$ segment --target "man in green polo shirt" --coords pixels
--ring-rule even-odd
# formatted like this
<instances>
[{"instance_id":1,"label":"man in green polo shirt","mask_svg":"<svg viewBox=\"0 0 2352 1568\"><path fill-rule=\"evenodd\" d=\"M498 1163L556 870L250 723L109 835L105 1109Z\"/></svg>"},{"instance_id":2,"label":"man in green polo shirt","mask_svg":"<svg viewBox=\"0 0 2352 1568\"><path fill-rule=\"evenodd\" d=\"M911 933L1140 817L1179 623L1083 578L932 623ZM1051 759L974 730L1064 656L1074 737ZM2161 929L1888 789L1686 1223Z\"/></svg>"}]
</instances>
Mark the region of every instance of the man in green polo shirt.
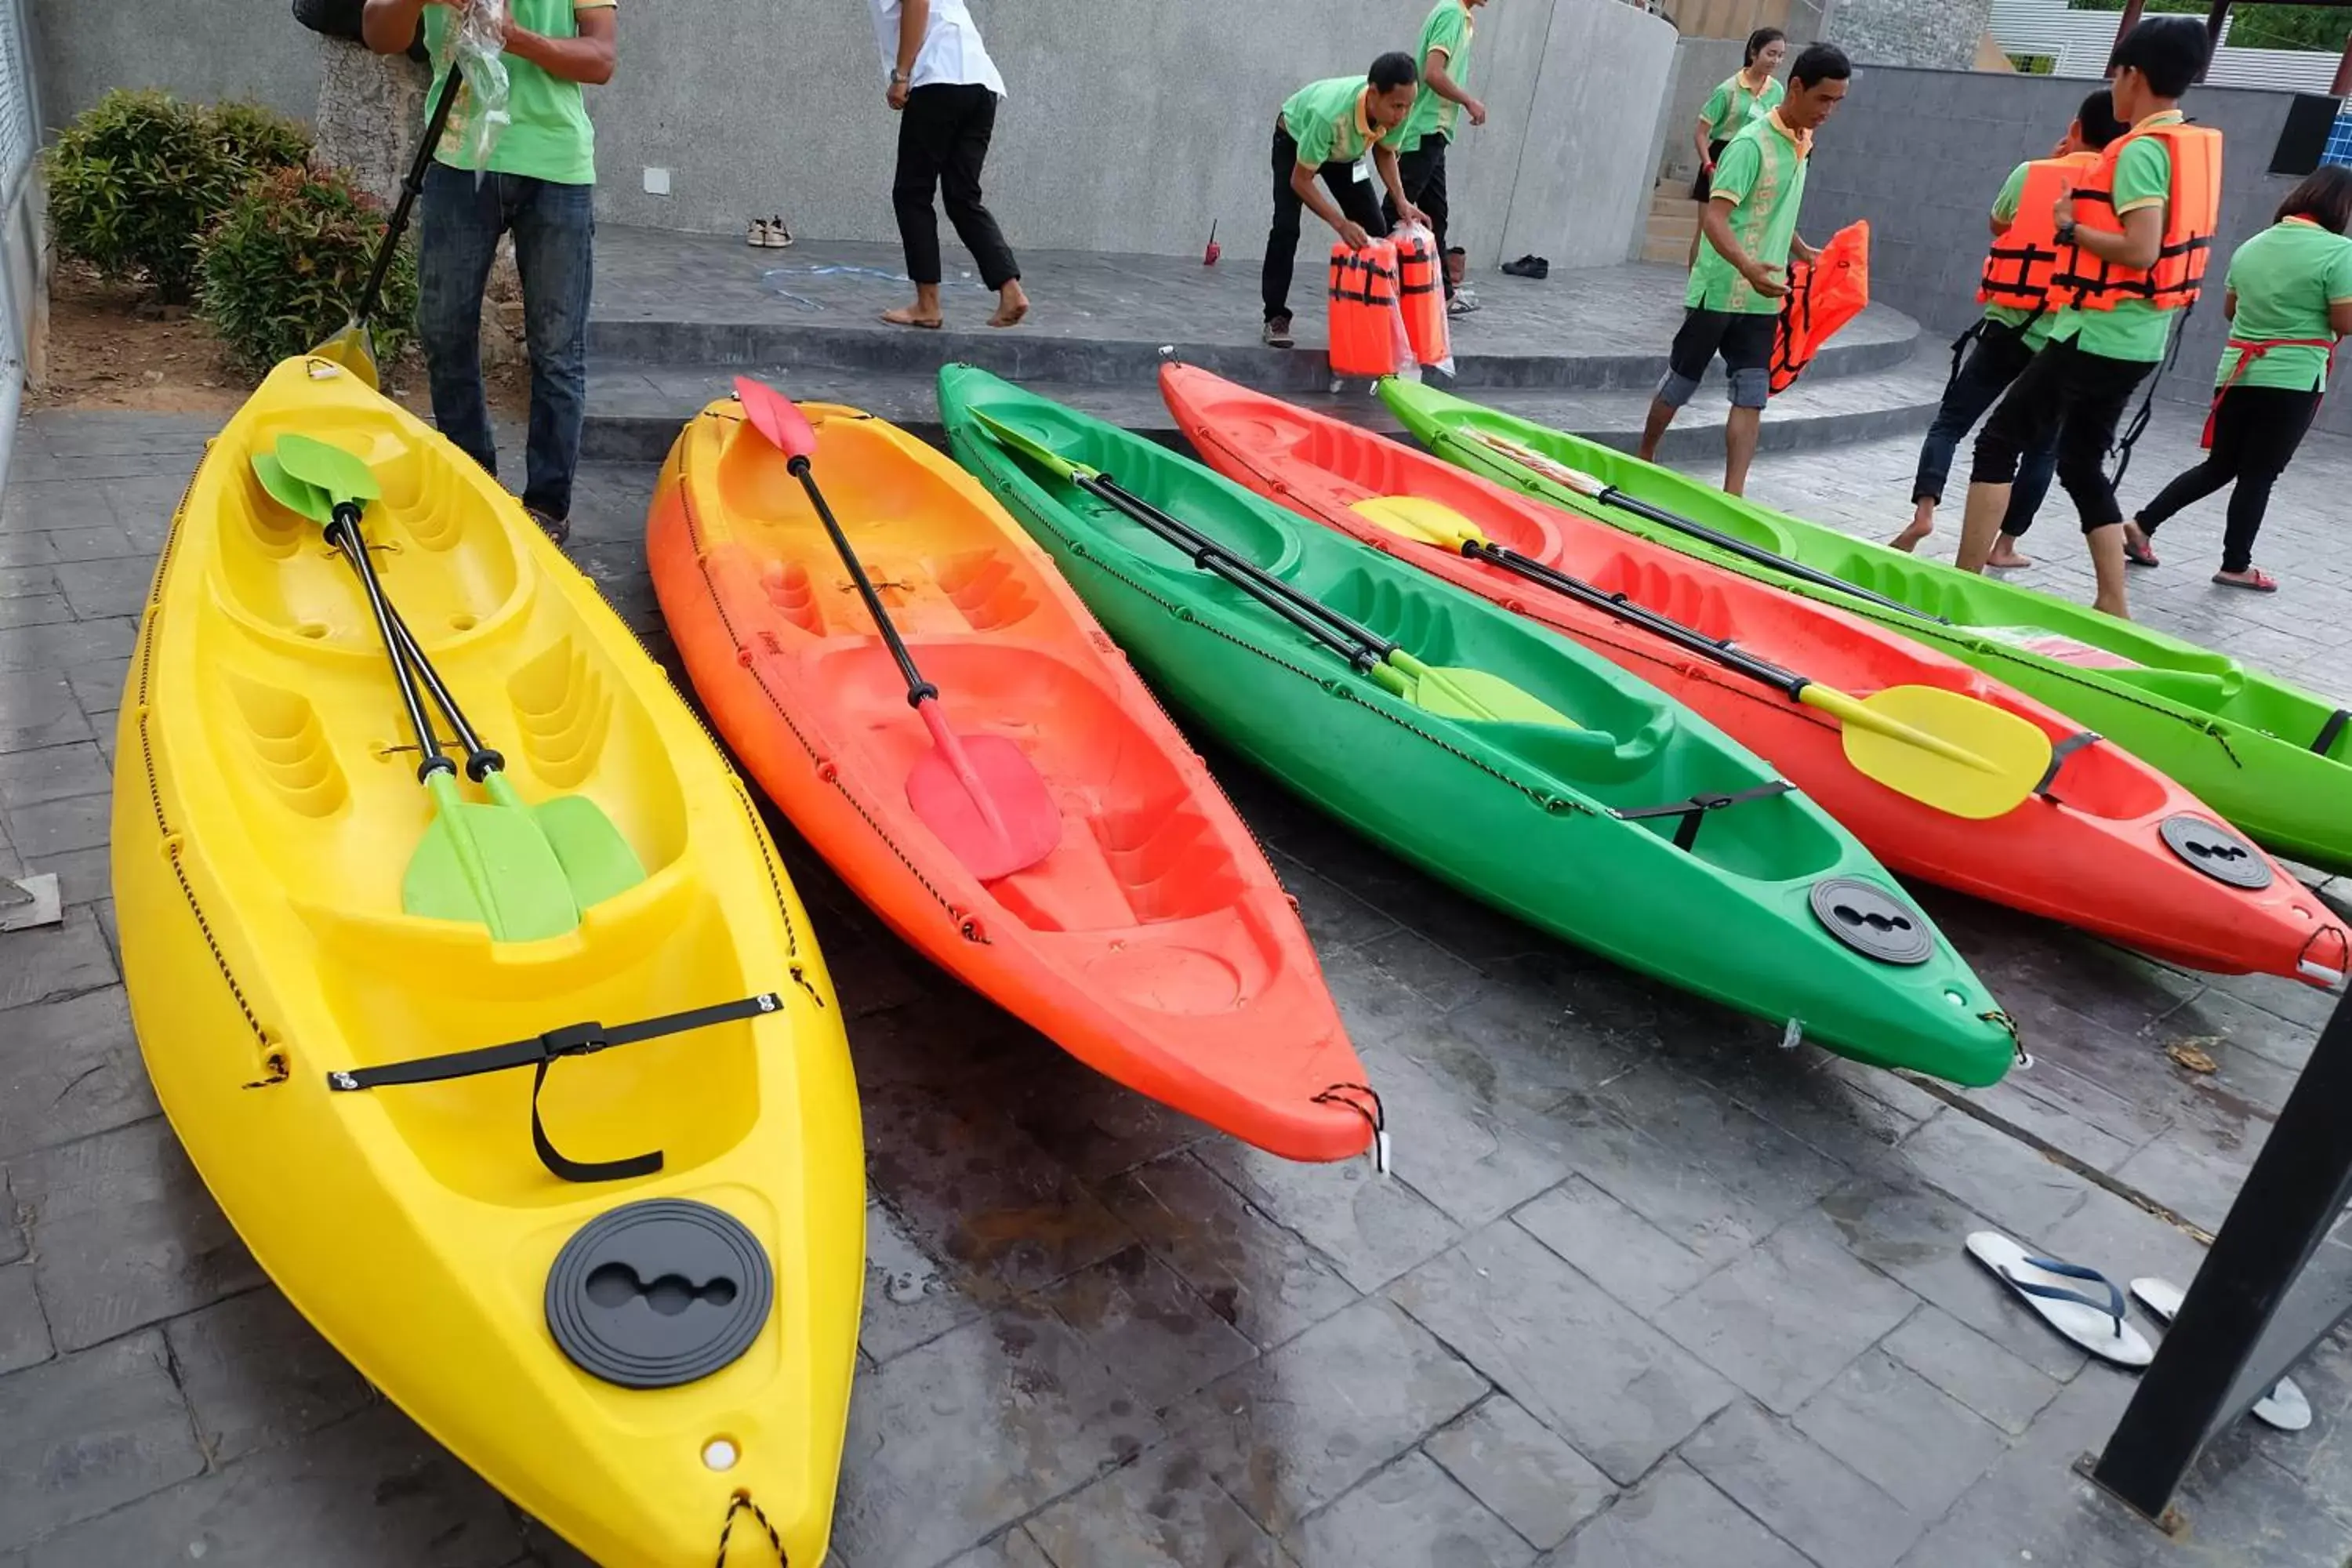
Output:
<instances>
[{"instance_id":1,"label":"man in green polo shirt","mask_svg":"<svg viewBox=\"0 0 2352 1568\"><path fill-rule=\"evenodd\" d=\"M1415 100L1420 74L1411 56L1392 51L1376 58L1366 76L1329 79L1305 86L1283 104L1273 136L1274 215L1263 266L1264 340L1271 347L1288 348L1294 343L1288 299L1303 209L1312 209L1349 247L1360 248L1386 228L1360 163L1369 152L1400 221L1427 222L1403 189L1396 154Z\"/></svg>"},{"instance_id":2,"label":"man in green polo shirt","mask_svg":"<svg viewBox=\"0 0 2352 1568\"><path fill-rule=\"evenodd\" d=\"M1741 495L1759 435L1760 415L1769 393L1769 365L1789 256L1815 254L1796 234L1812 134L1844 97L1853 69L1845 54L1833 45L1815 43L1800 54L1790 70L1788 95L1780 107L1751 121L1731 139L1717 163L1701 224L1704 242L1685 293L1686 316L1670 352L1669 367L1649 411L1638 455L1652 461L1664 434L1719 353L1729 376L1731 406L1726 428L1726 492Z\"/></svg>"},{"instance_id":3,"label":"man in green polo shirt","mask_svg":"<svg viewBox=\"0 0 2352 1568\"><path fill-rule=\"evenodd\" d=\"M584 418L586 326L593 282L593 133L581 85L609 82L617 58L614 0L508 0L503 60L509 78L509 124L496 136L484 171L464 166L476 109L464 88L427 175L420 205L418 337L425 358L436 423L442 433L495 476L497 460L478 352L481 305L500 237L511 232L521 285L531 386L523 503L542 529L560 544L565 538ZM452 68L456 11L443 0L366 0L362 24L368 47L385 54L405 51L422 22L436 73L428 107Z\"/></svg>"},{"instance_id":4,"label":"man in green polo shirt","mask_svg":"<svg viewBox=\"0 0 2352 1568\"><path fill-rule=\"evenodd\" d=\"M2097 577L2095 608L2122 618L2127 616L2125 523L2105 460L2130 395L2166 356L2176 310L2146 299L2124 299L2103 310L2069 304L2057 310L2048 342L2013 383L1977 441L1957 563L1965 571L1983 571L2006 512L2022 454L2055 435L2058 481L2074 501ZM2062 251L2072 242L2090 256L2122 268L2150 268L2159 260L2173 180L2172 160L2163 137L2133 134L2123 141L2114 159L2112 206L2122 231L2075 229L2071 197L2055 205ZM2205 65L2210 41L2202 22L2185 16L2146 18L2117 45L2111 92L2116 116L2137 132L2183 121L2177 104Z\"/></svg>"},{"instance_id":5,"label":"man in green polo shirt","mask_svg":"<svg viewBox=\"0 0 2352 1568\"><path fill-rule=\"evenodd\" d=\"M1416 52L1423 78L1413 108L1405 123L1398 158L1404 195L1426 215L1439 256L1446 254L1450 208L1446 168L1447 150L1465 111L1472 127L1485 125L1486 107L1466 90L1476 11L1489 0L1438 0L1424 23ZM1459 289L1449 268L1442 269L1450 314L1460 315L1476 308L1475 297ZM1392 199L1384 213L1392 227L1401 220Z\"/></svg>"}]
</instances>

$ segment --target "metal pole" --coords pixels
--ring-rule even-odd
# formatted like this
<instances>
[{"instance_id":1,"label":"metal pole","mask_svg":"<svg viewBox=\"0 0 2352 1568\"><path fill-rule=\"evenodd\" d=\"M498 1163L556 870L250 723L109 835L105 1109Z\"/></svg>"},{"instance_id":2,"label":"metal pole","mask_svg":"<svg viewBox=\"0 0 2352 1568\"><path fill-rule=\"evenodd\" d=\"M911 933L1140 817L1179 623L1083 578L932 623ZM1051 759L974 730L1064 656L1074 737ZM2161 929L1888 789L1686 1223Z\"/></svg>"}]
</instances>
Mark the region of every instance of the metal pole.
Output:
<instances>
[{"instance_id":1,"label":"metal pole","mask_svg":"<svg viewBox=\"0 0 2352 1568\"><path fill-rule=\"evenodd\" d=\"M2206 64L2199 69L2196 79L2200 82L2204 81L2214 54L2219 47L2232 0L2211 0L2207 18L2209 42Z\"/></svg>"},{"instance_id":2,"label":"metal pole","mask_svg":"<svg viewBox=\"0 0 2352 1568\"><path fill-rule=\"evenodd\" d=\"M2140 22L2144 7L2144 0L2126 0L2116 32L2115 46L2111 47L2110 56L2104 75L2111 80L2116 71L2116 56L2123 38Z\"/></svg>"}]
</instances>

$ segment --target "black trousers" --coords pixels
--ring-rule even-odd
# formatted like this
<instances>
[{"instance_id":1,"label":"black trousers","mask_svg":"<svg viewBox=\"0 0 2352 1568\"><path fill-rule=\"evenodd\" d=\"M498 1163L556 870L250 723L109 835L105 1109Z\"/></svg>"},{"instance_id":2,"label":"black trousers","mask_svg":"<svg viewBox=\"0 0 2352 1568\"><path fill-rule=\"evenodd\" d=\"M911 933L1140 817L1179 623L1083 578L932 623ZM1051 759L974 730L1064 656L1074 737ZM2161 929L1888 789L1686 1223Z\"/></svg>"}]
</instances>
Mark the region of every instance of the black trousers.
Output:
<instances>
[{"instance_id":1,"label":"black trousers","mask_svg":"<svg viewBox=\"0 0 2352 1568\"><path fill-rule=\"evenodd\" d=\"M1018 265L996 221L983 205L981 179L992 133L998 101L993 92L983 85L938 83L912 89L902 114L892 196L911 281L936 287L941 280L941 258L933 201L935 190L943 194L949 219L978 266L982 281L993 290L1020 277Z\"/></svg>"},{"instance_id":2,"label":"black trousers","mask_svg":"<svg viewBox=\"0 0 2352 1568\"><path fill-rule=\"evenodd\" d=\"M1278 118L1272 142L1274 211L1262 272L1262 290L1265 321L1288 320L1292 315L1288 300L1305 203L1290 183L1298 163L1298 145ZM1377 238L1388 232L1370 182L1356 181L1353 163L1334 161L1322 164L1318 175L1345 216Z\"/></svg>"},{"instance_id":3,"label":"black trousers","mask_svg":"<svg viewBox=\"0 0 2352 1568\"><path fill-rule=\"evenodd\" d=\"M1941 503L1957 445L1997 401L2034 357L2019 329L1981 320L1965 364L1948 385L1922 447L1912 499ZM2053 479L2055 430L2049 440L2026 454L2000 531L2013 539L2029 531Z\"/></svg>"},{"instance_id":4,"label":"black trousers","mask_svg":"<svg viewBox=\"0 0 2352 1568\"><path fill-rule=\"evenodd\" d=\"M1440 260L1445 296L1449 300L1455 296L1457 286L1442 262L1447 249L1450 210L1446 172L1447 137L1431 133L1413 150L1399 155L1399 173L1406 198L1423 211L1429 218ZM1383 198L1382 215L1392 229L1400 218L1392 199Z\"/></svg>"},{"instance_id":5,"label":"black trousers","mask_svg":"<svg viewBox=\"0 0 2352 1568\"><path fill-rule=\"evenodd\" d=\"M2122 413L2135 389L2157 367L2154 362L2123 361L2084 353L2073 338L2049 342L2016 378L1979 437L1973 453L1972 483L2014 484L2022 456L2056 437L2056 479L2075 503L2084 533L2124 521L2104 465Z\"/></svg>"},{"instance_id":6,"label":"black trousers","mask_svg":"<svg viewBox=\"0 0 2352 1568\"><path fill-rule=\"evenodd\" d=\"M2221 570L2238 574L2251 570L2252 551L2275 479L2284 472L2315 417L2322 395L2318 390L2297 390L2238 384L2222 393L2213 415L2213 444L2201 465L2176 476L2137 515L2142 527L2150 532L2184 508L2235 481L2228 510Z\"/></svg>"}]
</instances>

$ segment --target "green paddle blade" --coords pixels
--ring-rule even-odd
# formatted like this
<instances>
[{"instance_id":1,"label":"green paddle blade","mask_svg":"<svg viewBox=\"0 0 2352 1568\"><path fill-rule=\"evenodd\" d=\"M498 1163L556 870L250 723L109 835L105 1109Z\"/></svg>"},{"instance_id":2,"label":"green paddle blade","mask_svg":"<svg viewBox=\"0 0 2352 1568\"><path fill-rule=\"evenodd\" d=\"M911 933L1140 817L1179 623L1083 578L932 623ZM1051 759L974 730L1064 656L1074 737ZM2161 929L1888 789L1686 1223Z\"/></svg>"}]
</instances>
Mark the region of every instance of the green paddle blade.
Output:
<instances>
[{"instance_id":1,"label":"green paddle blade","mask_svg":"<svg viewBox=\"0 0 2352 1568\"><path fill-rule=\"evenodd\" d=\"M1576 730L1583 727L1513 683L1483 669L1459 667L1432 668L1401 648L1390 654L1388 665L1402 673L1408 689L1400 696L1439 716L1474 722L1506 722L1540 725Z\"/></svg>"},{"instance_id":2,"label":"green paddle blade","mask_svg":"<svg viewBox=\"0 0 2352 1568\"><path fill-rule=\"evenodd\" d=\"M381 498L381 484L365 460L346 449L309 436L290 434L279 438L275 449L276 460L288 476L324 490L335 505L362 502Z\"/></svg>"},{"instance_id":3,"label":"green paddle blade","mask_svg":"<svg viewBox=\"0 0 2352 1568\"><path fill-rule=\"evenodd\" d=\"M579 910L564 870L533 812L503 804L482 805L464 800L453 777L441 773L429 782L437 814L411 859L403 882L403 908L407 913L424 918L483 923L498 942L529 942L561 935L578 927Z\"/></svg>"},{"instance_id":4,"label":"green paddle blade","mask_svg":"<svg viewBox=\"0 0 2352 1568\"><path fill-rule=\"evenodd\" d=\"M1099 471L1069 459L1036 439L982 411L974 409L972 413L975 419L998 443L1024 454L1063 479L1099 477Z\"/></svg>"},{"instance_id":5,"label":"green paddle blade","mask_svg":"<svg viewBox=\"0 0 2352 1568\"><path fill-rule=\"evenodd\" d=\"M288 473L273 452L254 452L250 464L267 493L284 508L321 525L332 521L332 503L323 490Z\"/></svg>"},{"instance_id":6,"label":"green paddle blade","mask_svg":"<svg viewBox=\"0 0 2352 1568\"><path fill-rule=\"evenodd\" d=\"M502 772L490 773L484 785L498 806L528 813L559 862L577 908L583 911L645 881L646 873L634 848L598 803L584 795L560 795L531 807L523 801L508 776Z\"/></svg>"}]
</instances>

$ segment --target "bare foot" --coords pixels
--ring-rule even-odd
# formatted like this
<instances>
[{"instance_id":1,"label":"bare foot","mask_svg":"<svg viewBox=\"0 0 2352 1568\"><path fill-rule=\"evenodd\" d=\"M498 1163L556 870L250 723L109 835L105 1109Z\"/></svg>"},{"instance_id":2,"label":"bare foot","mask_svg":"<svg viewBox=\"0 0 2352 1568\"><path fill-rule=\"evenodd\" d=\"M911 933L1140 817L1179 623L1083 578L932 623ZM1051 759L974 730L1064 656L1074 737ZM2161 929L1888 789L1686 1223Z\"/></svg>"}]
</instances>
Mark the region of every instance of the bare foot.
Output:
<instances>
[{"instance_id":1,"label":"bare foot","mask_svg":"<svg viewBox=\"0 0 2352 1568\"><path fill-rule=\"evenodd\" d=\"M1909 553L1933 534L1933 524L1915 521L1904 528L1895 537L1889 541L1889 548Z\"/></svg>"},{"instance_id":2,"label":"bare foot","mask_svg":"<svg viewBox=\"0 0 2352 1568\"><path fill-rule=\"evenodd\" d=\"M895 309L882 313L880 320L888 324L927 330L940 330L943 324L943 318L938 314L924 314L918 307L910 306Z\"/></svg>"},{"instance_id":3,"label":"bare foot","mask_svg":"<svg viewBox=\"0 0 2352 1568\"><path fill-rule=\"evenodd\" d=\"M995 313L989 319L988 325L996 328L1007 328L1019 324L1030 311L1030 300L1017 279L1008 282L1000 291L1000 304Z\"/></svg>"},{"instance_id":4,"label":"bare foot","mask_svg":"<svg viewBox=\"0 0 2352 1568\"><path fill-rule=\"evenodd\" d=\"M2130 620L2130 616L2126 601L2120 596L2111 599L2102 595L2094 600L2094 609L2120 620Z\"/></svg>"},{"instance_id":5,"label":"bare foot","mask_svg":"<svg viewBox=\"0 0 2352 1568\"><path fill-rule=\"evenodd\" d=\"M2004 534L1999 537L1993 550L1987 559L1987 565L1993 568L2020 569L2033 565L2032 560L2018 552L2011 538Z\"/></svg>"}]
</instances>

